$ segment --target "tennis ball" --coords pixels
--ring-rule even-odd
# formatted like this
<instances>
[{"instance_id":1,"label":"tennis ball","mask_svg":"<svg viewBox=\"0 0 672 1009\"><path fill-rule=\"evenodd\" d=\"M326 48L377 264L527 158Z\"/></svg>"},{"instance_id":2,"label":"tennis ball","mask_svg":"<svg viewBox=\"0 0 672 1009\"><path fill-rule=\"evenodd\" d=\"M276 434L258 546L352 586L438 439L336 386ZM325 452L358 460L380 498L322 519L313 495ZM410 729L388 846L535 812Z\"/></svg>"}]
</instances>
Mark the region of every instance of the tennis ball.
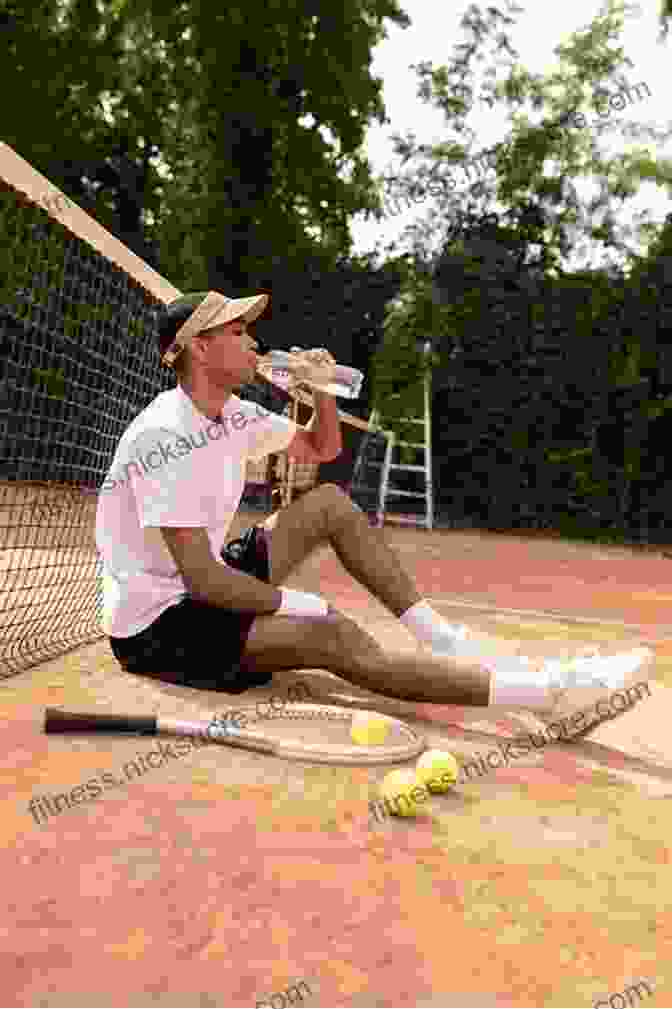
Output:
<instances>
[{"instance_id":1,"label":"tennis ball","mask_svg":"<svg viewBox=\"0 0 672 1009\"><path fill-rule=\"evenodd\" d=\"M432 749L424 752L418 761L416 769L416 779L423 784L433 793L445 793L456 783L459 773L459 766L454 756L449 752L436 749Z\"/></svg>"},{"instance_id":2,"label":"tennis ball","mask_svg":"<svg viewBox=\"0 0 672 1009\"><path fill-rule=\"evenodd\" d=\"M386 809L390 814L405 817L414 817L418 811L418 804L427 798L427 791L419 785L415 774L412 770L400 769L387 774L379 785L378 792Z\"/></svg>"},{"instance_id":3,"label":"tennis ball","mask_svg":"<svg viewBox=\"0 0 672 1009\"><path fill-rule=\"evenodd\" d=\"M362 711L354 713L352 717L350 734L353 742L359 745L373 745L382 744L388 735L389 727L388 719L384 716L375 712Z\"/></svg>"}]
</instances>

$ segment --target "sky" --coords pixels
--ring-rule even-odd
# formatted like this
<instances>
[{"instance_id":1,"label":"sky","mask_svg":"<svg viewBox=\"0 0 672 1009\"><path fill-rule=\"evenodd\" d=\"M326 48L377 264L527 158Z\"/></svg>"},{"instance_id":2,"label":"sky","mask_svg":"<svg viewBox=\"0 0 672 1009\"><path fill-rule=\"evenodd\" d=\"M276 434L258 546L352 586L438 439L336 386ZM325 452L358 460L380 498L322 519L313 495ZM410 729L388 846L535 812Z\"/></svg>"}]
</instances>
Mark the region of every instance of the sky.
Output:
<instances>
[{"instance_id":1,"label":"sky","mask_svg":"<svg viewBox=\"0 0 672 1009\"><path fill-rule=\"evenodd\" d=\"M370 127L364 149L376 175L393 169L396 164L391 136L413 131L418 142L430 143L456 136L446 128L442 114L417 97L417 76L409 65L430 60L436 67L450 62L455 45L465 41L459 23L469 4L463 0L452 5L431 0L399 0L412 22L407 30L388 25L388 37L375 48L371 73L382 78L384 101L389 124ZM660 0L641 0L636 11L626 16L619 43L634 65L625 72L630 85L645 81L652 95L627 105L622 118L666 129L670 122L668 109L670 49L672 42L658 42ZM575 31L587 26L603 8L602 0L571 0L567 3L551 3L546 0L521 1L524 12L516 16L516 24L507 29L520 64L533 74L547 74L560 63L552 51ZM418 206L384 221L364 220L361 214L352 221L353 253L365 254L398 238L406 225L423 211ZM466 121L476 135L473 151L489 147L501 141L510 131L505 105L496 111L476 106ZM655 222L661 222L669 211L669 196L657 186L647 182L627 204L628 210L618 221L629 221L633 212L646 210ZM618 129L600 141L607 152L624 151L639 145L624 138ZM581 197L592 191L590 181L576 185ZM655 152L672 158L672 142ZM586 110L588 120L596 116Z\"/></svg>"}]
</instances>

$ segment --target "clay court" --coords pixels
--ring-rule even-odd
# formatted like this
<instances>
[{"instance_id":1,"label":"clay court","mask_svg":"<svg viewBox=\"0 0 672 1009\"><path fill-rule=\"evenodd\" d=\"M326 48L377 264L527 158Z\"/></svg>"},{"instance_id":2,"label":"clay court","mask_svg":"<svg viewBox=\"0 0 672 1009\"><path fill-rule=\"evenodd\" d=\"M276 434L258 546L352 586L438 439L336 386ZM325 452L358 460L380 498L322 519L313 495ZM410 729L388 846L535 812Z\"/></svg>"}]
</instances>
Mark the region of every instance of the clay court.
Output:
<instances>
[{"instance_id":1,"label":"clay court","mask_svg":"<svg viewBox=\"0 0 672 1009\"><path fill-rule=\"evenodd\" d=\"M272 690L253 690L237 697L176 687L121 672L104 638L0 681L4 736L2 825L5 935L0 997L7 1005L26 1006L417 1006L589 1006L644 981L642 1005L670 1005L669 801L672 796L672 746L664 749L672 671L671 561L659 554L518 536L387 528L386 533L415 574L421 589L448 620L467 622L497 648L535 655L646 640L655 645L657 660L651 698L600 727L589 739L548 746L430 799L416 819L374 821L368 813L376 782L394 766L334 766L288 761L210 743L121 784L120 768L157 745L139 736L46 736L41 729L45 707L208 717L218 710L284 694L298 679L325 704L366 696L321 670L279 675ZM517 734L541 728L529 715L494 721L484 710L386 701L379 705L464 762ZM414 643L397 621L348 577L329 547L306 562L288 584L321 594L384 641L413 649ZM31 798L67 792L106 773L119 782L95 798L37 822L27 806ZM12 582L0 572L0 595L22 592L13 565ZM204 643L204 662L216 662L216 642ZM26 560L48 553L47 546L24 548ZM261 517L243 514L230 534ZM61 605L71 589L61 568ZM638 735L639 760L624 754ZM59 608L58 590L47 605Z\"/></svg>"}]
</instances>

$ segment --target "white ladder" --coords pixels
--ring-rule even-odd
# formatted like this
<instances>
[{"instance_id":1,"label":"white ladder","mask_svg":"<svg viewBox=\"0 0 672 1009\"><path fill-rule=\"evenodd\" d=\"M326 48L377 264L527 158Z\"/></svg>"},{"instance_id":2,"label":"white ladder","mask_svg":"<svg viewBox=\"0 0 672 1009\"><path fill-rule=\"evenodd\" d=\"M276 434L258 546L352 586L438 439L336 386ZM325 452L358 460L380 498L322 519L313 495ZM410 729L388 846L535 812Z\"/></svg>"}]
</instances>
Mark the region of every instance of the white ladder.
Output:
<instances>
[{"instance_id":1,"label":"white ladder","mask_svg":"<svg viewBox=\"0 0 672 1009\"><path fill-rule=\"evenodd\" d=\"M377 525L382 527L386 520L400 523L423 526L429 530L433 529L434 521L431 438L431 418L430 371L426 372L424 383L424 416L420 418L403 418L403 422L422 426L425 440L416 442L398 441L392 431L385 432L387 441L382 469L377 515ZM404 491L389 488L391 470L422 473L425 485L424 491ZM425 516L398 515L388 511L388 501L389 497L422 498L425 502ZM414 465L392 462L393 454L396 447L406 447L424 451L424 462L420 465ZM378 428L378 411L373 411L370 421L371 427ZM431 349L431 344L426 341L424 349L427 354Z\"/></svg>"}]
</instances>

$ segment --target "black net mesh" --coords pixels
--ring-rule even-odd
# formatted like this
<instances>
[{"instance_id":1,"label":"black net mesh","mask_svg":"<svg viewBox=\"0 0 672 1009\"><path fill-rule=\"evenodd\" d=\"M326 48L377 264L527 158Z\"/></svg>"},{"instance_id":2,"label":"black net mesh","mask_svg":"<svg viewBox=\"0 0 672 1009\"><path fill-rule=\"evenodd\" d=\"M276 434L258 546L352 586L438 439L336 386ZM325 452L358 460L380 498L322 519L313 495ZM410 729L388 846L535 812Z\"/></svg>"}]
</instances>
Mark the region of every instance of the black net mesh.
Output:
<instances>
[{"instance_id":1,"label":"black net mesh","mask_svg":"<svg viewBox=\"0 0 672 1009\"><path fill-rule=\"evenodd\" d=\"M101 610L99 568L94 539L96 489L104 478L120 435L132 419L157 393L173 384L170 373L160 368L153 338L160 302L129 275L5 183L0 189L0 225L4 237L0 280L0 676L10 675L102 635L98 625Z\"/></svg>"}]
</instances>

